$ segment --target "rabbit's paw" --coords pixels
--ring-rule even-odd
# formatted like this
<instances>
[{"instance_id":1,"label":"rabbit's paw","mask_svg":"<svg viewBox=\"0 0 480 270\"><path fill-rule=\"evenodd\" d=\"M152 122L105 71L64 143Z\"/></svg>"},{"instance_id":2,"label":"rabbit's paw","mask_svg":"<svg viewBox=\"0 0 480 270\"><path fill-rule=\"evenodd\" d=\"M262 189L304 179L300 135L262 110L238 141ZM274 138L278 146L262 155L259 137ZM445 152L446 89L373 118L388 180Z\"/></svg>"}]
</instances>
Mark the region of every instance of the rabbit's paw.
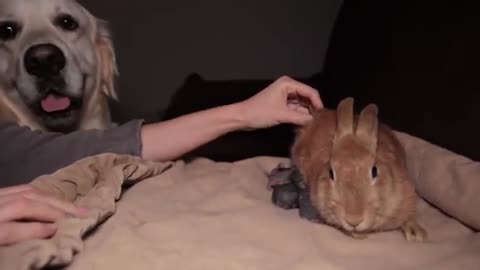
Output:
<instances>
[{"instance_id":1,"label":"rabbit's paw","mask_svg":"<svg viewBox=\"0 0 480 270\"><path fill-rule=\"evenodd\" d=\"M402 231L407 241L411 241L422 242L426 241L428 237L427 232L416 220L409 220L401 227L401 231Z\"/></svg>"}]
</instances>

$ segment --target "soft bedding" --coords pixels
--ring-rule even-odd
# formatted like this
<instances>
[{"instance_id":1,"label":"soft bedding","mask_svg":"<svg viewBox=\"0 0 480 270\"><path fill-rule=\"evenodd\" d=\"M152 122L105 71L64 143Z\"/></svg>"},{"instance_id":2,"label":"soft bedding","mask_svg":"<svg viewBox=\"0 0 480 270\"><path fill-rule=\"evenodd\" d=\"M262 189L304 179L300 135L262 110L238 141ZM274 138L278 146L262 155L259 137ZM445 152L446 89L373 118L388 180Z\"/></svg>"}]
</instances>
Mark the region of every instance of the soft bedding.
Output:
<instances>
[{"instance_id":1,"label":"soft bedding","mask_svg":"<svg viewBox=\"0 0 480 270\"><path fill-rule=\"evenodd\" d=\"M407 150L409 166L422 200L418 203L419 221L429 232L429 241L425 243L407 242L399 231L375 234L364 240L353 239L328 226L315 224L299 218L297 211L277 208L270 201L271 191L267 189L267 173L286 158L260 157L232 163L214 162L207 159L197 159L187 163L183 161L164 163L147 162L133 157L107 154L84 159L49 176L44 176L34 181L34 185L44 191L94 209L86 219L68 219L63 222L59 231L52 239L29 241L14 246L0 248L0 269L37 269L48 266L65 265L67 269L256 269L438 269L480 269L480 259L480 164L410 135L396 132Z\"/></svg>"}]
</instances>

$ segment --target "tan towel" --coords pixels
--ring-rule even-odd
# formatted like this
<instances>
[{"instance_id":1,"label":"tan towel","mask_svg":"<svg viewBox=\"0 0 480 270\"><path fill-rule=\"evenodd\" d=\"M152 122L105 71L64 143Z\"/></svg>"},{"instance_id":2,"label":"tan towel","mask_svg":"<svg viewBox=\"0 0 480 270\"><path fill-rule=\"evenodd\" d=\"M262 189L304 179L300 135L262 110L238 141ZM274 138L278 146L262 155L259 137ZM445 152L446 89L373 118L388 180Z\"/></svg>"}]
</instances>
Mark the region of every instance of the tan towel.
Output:
<instances>
[{"instance_id":1,"label":"tan towel","mask_svg":"<svg viewBox=\"0 0 480 270\"><path fill-rule=\"evenodd\" d=\"M85 234L114 213L116 200L120 197L123 184L131 184L159 174L168 168L172 163L156 163L144 161L138 158L130 156L109 154L103 154L81 160L51 175L39 177L32 182L35 187L48 194L70 201L75 201L76 205L84 206L90 209L88 217L80 219L69 218L59 223L59 228L55 236L50 239L29 241L6 247L0 247L0 269L4 270L27 269L40 269L47 266L65 265L71 262L75 254L83 250L83 242L82 238Z\"/></svg>"},{"instance_id":2,"label":"tan towel","mask_svg":"<svg viewBox=\"0 0 480 270\"><path fill-rule=\"evenodd\" d=\"M421 196L438 208L476 230L480 230L480 163L472 160L440 147L405 133L397 132L396 134L403 144L407 154L408 163L409 169L416 183L416 187Z\"/></svg>"},{"instance_id":3,"label":"tan towel","mask_svg":"<svg viewBox=\"0 0 480 270\"><path fill-rule=\"evenodd\" d=\"M144 163L137 160L133 163L146 170L154 165L159 167L149 173L139 169L140 179L147 178L128 189L117 203L115 216L103 215L107 220L85 239L84 247L78 236L85 234L67 230L50 241L28 241L8 253L0 249L0 269L25 269L29 265L54 265L60 263L71 263L67 269L209 269L213 270L246 269L366 269L370 270L395 269L480 269L480 234L472 229L480 228L479 216L480 196L480 163L472 161L424 141L402 133L397 133L407 150L411 172L421 195L426 201L419 201L419 221L428 229L430 241L422 244L406 242L400 232L391 232L375 234L364 240L353 239L328 226L310 223L299 218L296 210L287 211L277 208L270 201L271 192L266 189L267 173L285 158L261 157L233 163L224 163L201 159L188 164L180 161L172 164L160 164ZM81 170L86 179L99 174L99 168L111 168L116 166L77 166L70 167L72 171ZM64 228L70 228L67 224L81 222L91 228L96 223L94 218L89 221L67 220ZM68 243L65 254L60 243ZM80 251L73 259L71 250ZM109 209L115 208L111 199ZM41 188L55 190L41 184ZM102 169L103 173L110 171Z\"/></svg>"},{"instance_id":4,"label":"tan towel","mask_svg":"<svg viewBox=\"0 0 480 270\"><path fill-rule=\"evenodd\" d=\"M406 242L400 232L379 233L364 240L353 239L328 226L315 224L299 219L297 210L288 211L274 207L270 200L271 192L266 189L267 178L264 174L286 159L266 157L260 157L234 163L222 163L201 159L188 164L180 162L164 173L141 182L130 189L118 203L118 211L86 241L86 249L73 262L68 270L99 269L159 269L260 270L359 269L378 270L433 269L437 270L480 269L480 235L461 222L477 228L480 224L475 221L479 214L480 199L479 164L428 143L405 134L399 134L408 151L412 172L422 195L437 205L432 206L424 201L419 202L419 220L429 231L430 241L422 244ZM438 210L437 206L446 208L448 215Z\"/></svg>"}]
</instances>

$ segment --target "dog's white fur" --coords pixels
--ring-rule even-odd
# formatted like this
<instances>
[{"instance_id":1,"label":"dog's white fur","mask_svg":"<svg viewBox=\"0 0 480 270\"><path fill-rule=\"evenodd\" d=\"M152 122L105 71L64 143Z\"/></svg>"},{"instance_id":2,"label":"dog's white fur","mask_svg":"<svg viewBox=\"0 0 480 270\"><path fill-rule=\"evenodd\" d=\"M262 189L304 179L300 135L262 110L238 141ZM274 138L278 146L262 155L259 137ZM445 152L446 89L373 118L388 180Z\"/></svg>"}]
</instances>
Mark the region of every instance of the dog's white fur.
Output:
<instances>
[{"instance_id":1,"label":"dog's white fur","mask_svg":"<svg viewBox=\"0 0 480 270\"><path fill-rule=\"evenodd\" d=\"M38 90L25 70L23 59L26 50L33 45L40 43L52 43L59 47L66 56L67 62L63 75L66 81L66 92L82 100L81 106L76 117L77 124L75 129L104 129L112 124L108 105L107 98L118 99L114 84L114 79L117 74L117 67L111 38L105 22L95 17L75 0L0 0L0 24L7 22L14 22L22 28L13 40L0 40L0 120L10 120L37 130L49 130L36 112L31 108L31 104L38 101ZM70 32L60 28L55 23L55 18L63 14L67 14L77 20L79 26L78 30Z\"/></svg>"}]
</instances>

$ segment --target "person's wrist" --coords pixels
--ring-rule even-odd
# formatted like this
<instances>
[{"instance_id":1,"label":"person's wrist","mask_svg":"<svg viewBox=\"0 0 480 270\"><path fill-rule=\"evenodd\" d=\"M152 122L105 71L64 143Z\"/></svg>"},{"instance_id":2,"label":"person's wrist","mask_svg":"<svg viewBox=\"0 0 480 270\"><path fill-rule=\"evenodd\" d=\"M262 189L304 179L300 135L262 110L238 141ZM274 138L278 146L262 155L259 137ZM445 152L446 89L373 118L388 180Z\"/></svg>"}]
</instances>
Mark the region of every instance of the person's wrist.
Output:
<instances>
[{"instance_id":1,"label":"person's wrist","mask_svg":"<svg viewBox=\"0 0 480 270\"><path fill-rule=\"evenodd\" d=\"M237 130L248 130L252 129L248 120L247 119L246 114L247 116L247 110L245 101L241 101L230 105L228 105L230 114L230 117L234 123L236 131Z\"/></svg>"}]
</instances>

